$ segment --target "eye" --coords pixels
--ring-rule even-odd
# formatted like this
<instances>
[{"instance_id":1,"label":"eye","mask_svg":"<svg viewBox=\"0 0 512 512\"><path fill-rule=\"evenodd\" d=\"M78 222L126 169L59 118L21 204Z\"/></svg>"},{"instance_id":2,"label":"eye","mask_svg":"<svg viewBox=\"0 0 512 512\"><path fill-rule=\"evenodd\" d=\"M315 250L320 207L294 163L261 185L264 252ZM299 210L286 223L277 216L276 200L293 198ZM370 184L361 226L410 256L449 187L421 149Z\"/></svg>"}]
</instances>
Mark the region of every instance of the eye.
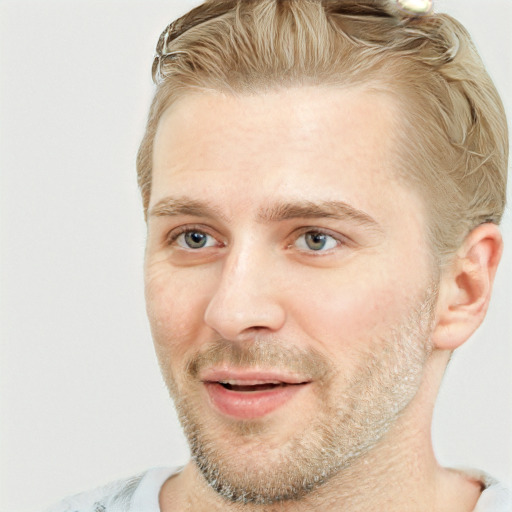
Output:
<instances>
[{"instance_id":1,"label":"eye","mask_svg":"<svg viewBox=\"0 0 512 512\"><path fill-rule=\"evenodd\" d=\"M335 248L339 245L339 241L332 236L322 232L314 231L308 231L297 238L295 244L300 250L320 252Z\"/></svg>"},{"instance_id":2,"label":"eye","mask_svg":"<svg viewBox=\"0 0 512 512\"><path fill-rule=\"evenodd\" d=\"M206 233L198 230L188 230L179 234L173 239L170 241L175 241L177 245L183 248L188 249L200 249L217 245L217 241L211 236Z\"/></svg>"}]
</instances>

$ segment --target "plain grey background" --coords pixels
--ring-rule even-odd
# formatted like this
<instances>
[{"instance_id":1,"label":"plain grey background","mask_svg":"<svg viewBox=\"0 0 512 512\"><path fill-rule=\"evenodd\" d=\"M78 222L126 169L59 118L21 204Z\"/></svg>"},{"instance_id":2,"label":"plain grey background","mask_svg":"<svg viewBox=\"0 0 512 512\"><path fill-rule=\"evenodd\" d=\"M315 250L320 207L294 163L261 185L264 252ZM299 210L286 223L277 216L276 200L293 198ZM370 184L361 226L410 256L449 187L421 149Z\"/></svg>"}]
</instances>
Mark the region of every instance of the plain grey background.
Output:
<instances>
[{"instance_id":1,"label":"plain grey background","mask_svg":"<svg viewBox=\"0 0 512 512\"><path fill-rule=\"evenodd\" d=\"M162 28L199 1L99 0L0 0L0 62L1 350L0 510L19 512L40 510L61 497L160 465L178 465L187 462L188 451L155 361L143 304L142 265L145 230L135 176L134 160L152 93L150 70L154 48ZM477 467L512 482L512 221L509 209L502 227L507 245L487 322L452 361L443 386L434 422L434 442L442 464ZM468 26L511 114L512 110L512 1L438 0L437 10L451 12Z\"/></svg>"}]
</instances>

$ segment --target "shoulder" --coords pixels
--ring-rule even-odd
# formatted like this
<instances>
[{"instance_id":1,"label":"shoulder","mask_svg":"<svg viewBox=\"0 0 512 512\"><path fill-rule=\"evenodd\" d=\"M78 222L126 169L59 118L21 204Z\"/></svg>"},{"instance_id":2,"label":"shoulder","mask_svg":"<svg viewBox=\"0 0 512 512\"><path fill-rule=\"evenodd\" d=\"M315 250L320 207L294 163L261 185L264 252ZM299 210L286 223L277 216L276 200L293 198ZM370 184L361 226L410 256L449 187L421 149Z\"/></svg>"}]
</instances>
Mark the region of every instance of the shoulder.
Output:
<instances>
[{"instance_id":1,"label":"shoulder","mask_svg":"<svg viewBox=\"0 0 512 512\"><path fill-rule=\"evenodd\" d=\"M504 484L486 475L483 479L485 486L474 512L512 512L512 489Z\"/></svg>"},{"instance_id":2,"label":"shoulder","mask_svg":"<svg viewBox=\"0 0 512 512\"><path fill-rule=\"evenodd\" d=\"M174 468L154 468L127 479L119 480L93 490L75 495L67 498L49 508L44 512L130 512L140 511L141 504L147 512L159 512L158 499L159 491L164 482L178 470Z\"/></svg>"}]
</instances>

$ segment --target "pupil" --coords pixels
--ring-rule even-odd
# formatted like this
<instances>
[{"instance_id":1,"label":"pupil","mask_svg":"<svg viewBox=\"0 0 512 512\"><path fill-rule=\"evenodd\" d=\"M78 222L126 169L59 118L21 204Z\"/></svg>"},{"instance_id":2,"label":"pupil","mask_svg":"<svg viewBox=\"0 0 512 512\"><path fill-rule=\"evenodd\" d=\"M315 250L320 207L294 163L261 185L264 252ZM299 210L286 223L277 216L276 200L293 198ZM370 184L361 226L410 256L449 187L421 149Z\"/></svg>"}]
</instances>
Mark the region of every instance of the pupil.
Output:
<instances>
[{"instance_id":1,"label":"pupil","mask_svg":"<svg viewBox=\"0 0 512 512\"><path fill-rule=\"evenodd\" d=\"M310 233L306 234L306 242L309 248L313 250L319 250L323 248L325 246L326 242L326 237L324 234L318 233Z\"/></svg>"},{"instance_id":2,"label":"pupil","mask_svg":"<svg viewBox=\"0 0 512 512\"><path fill-rule=\"evenodd\" d=\"M205 246L207 240L207 236L203 233L197 232L190 232L185 234L185 240L188 246L192 248L201 248Z\"/></svg>"}]
</instances>

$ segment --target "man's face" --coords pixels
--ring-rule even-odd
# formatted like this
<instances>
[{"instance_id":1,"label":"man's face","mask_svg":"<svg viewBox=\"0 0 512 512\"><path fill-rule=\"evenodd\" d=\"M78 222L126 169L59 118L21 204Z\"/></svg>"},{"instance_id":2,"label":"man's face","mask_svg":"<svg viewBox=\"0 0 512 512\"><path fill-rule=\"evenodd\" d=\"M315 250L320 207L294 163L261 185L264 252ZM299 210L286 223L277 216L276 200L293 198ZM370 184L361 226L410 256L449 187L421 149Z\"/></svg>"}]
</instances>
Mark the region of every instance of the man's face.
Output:
<instances>
[{"instance_id":1,"label":"man's face","mask_svg":"<svg viewBox=\"0 0 512 512\"><path fill-rule=\"evenodd\" d=\"M430 347L429 338L435 294L426 236L426 216L418 196L395 177L399 113L388 96L363 91L322 88L300 88L242 97L208 93L185 96L167 110L160 122L155 142L145 270L147 307L158 358L200 471L217 491L232 500L261 503L297 498L324 482L379 443L417 393Z\"/></svg>"}]
</instances>

